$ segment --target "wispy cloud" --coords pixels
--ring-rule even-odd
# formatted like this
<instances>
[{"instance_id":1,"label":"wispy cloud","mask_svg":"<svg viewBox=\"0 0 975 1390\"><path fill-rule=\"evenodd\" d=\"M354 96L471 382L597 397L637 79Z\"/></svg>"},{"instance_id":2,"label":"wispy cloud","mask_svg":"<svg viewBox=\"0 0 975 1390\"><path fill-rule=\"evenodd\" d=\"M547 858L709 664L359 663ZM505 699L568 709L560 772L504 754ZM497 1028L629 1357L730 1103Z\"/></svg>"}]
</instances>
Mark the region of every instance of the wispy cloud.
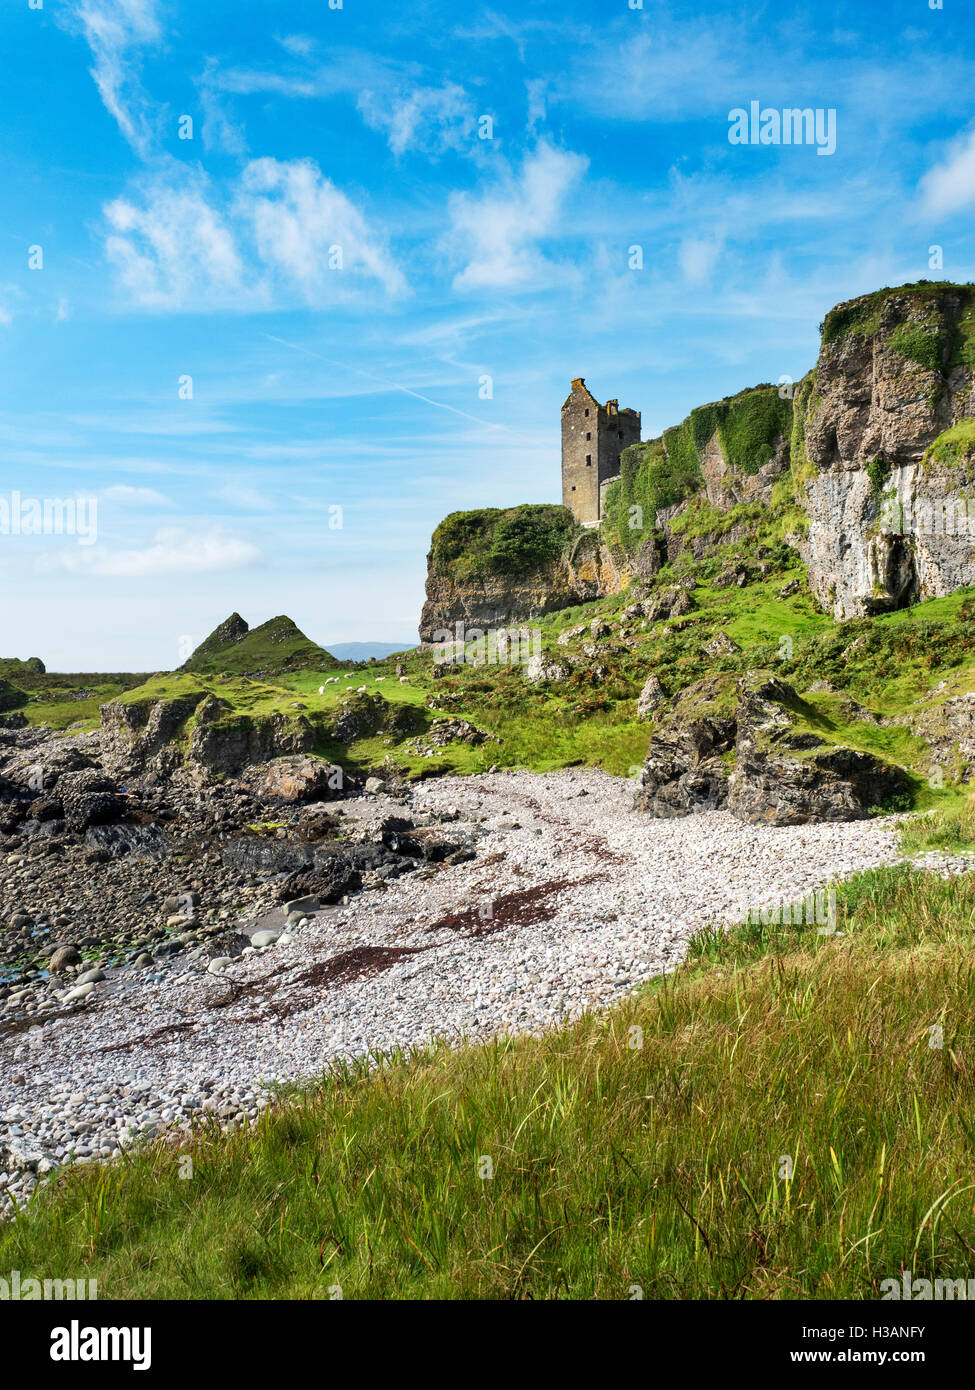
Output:
<instances>
[{"instance_id":1,"label":"wispy cloud","mask_svg":"<svg viewBox=\"0 0 975 1390\"><path fill-rule=\"evenodd\" d=\"M922 206L925 212L934 215L945 215L955 213L975 202L975 129L965 134L959 135L949 146L944 160L929 170L923 177L920 184Z\"/></svg>"},{"instance_id":2,"label":"wispy cloud","mask_svg":"<svg viewBox=\"0 0 975 1390\"><path fill-rule=\"evenodd\" d=\"M681 242L679 250L679 263L685 280L690 284L699 285L709 282L723 247L723 237L718 235L710 238L688 237Z\"/></svg>"},{"instance_id":3,"label":"wispy cloud","mask_svg":"<svg viewBox=\"0 0 975 1390\"><path fill-rule=\"evenodd\" d=\"M416 63L405 64L380 58L374 52L338 47L331 48L327 65L317 57L317 44L302 35L277 40L293 61L282 66L209 68L208 87L243 96L266 94L301 100L352 97L367 127L382 133L394 155L419 152L435 157L447 151L475 154L477 120L480 113L469 91L456 80L424 81Z\"/></svg>"},{"instance_id":4,"label":"wispy cloud","mask_svg":"<svg viewBox=\"0 0 975 1390\"><path fill-rule=\"evenodd\" d=\"M362 282L378 284L390 296L405 291L407 282L386 247L384 238L368 221L364 213L309 160L283 161L266 158L249 162L236 180L217 188L200 172L173 163L162 172L145 175L129 193L105 205L107 259L114 265L128 304L144 308L200 311L223 308L235 311L260 311L291 300L318 306L346 297Z\"/></svg>"},{"instance_id":5,"label":"wispy cloud","mask_svg":"<svg viewBox=\"0 0 975 1390\"><path fill-rule=\"evenodd\" d=\"M172 506L171 499L154 489L121 484L116 484L105 488L103 494L104 498L110 501L126 505L141 506Z\"/></svg>"},{"instance_id":6,"label":"wispy cloud","mask_svg":"<svg viewBox=\"0 0 975 1390\"><path fill-rule=\"evenodd\" d=\"M452 281L456 290L543 288L560 275L559 267L540 250L541 242L560 233L560 218L566 196L587 170L588 158L541 142L524 160L517 174L506 165L502 174L480 194L454 193L449 200L450 228L446 245L453 256L465 264Z\"/></svg>"},{"instance_id":7,"label":"wispy cloud","mask_svg":"<svg viewBox=\"0 0 975 1390\"><path fill-rule=\"evenodd\" d=\"M364 90L358 98L358 107L367 125L386 134L390 149L397 156L417 150L437 155L447 150L472 152L477 116L472 101L463 87L451 81L437 87L420 85L392 90L388 83L381 88Z\"/></svg>"},{"instance_id":8,"label":"wispy cloud","mask_svg":"<svg viewBox=\"0 0 975 1390\"><path fill-rule=\"evenodd\" d=\"M379 281L390 295L405 291L406 280L362 212L326 177L312 160L280 161L269 157L252 161L243 172L236 207L237 215L252 228L260 261L279 270L300 289L308 302L320 302L340 293L344 274L361 274Z\"/></svg>"},{"instance_id":9,"label":"wispy cloud","mask_svg":"<svg viewBox=\"0 0 975 1390\"><path fill-rule=\"evenodd\" d=\"M91 73L106 108L116 121L126 140L142 155L151 147L154 133L152 106L142 88L138 73L141 50L159 41L161 32L155 0L81 0L69 14L79 24L93 56Z\"/></svg>"},{"instance_id":10,"label":"wispy cloud","mask_svg":"<svg viewBox=\"0 0 975 1390\"><path fill-rule=\"evenodd\" d=\"M135 578L206 573L243 568L254 564L261 558L259 550L253 544L228 534L218 528L195 532L182 528L173 527L156 530L152 544L140 549L112 550L100 544L87 549L79 547L61 551L56 555L38 557L37 566L39 573L58 569L110 578Z\"/></svg>"},{"instance_id":11,"label":"wispy cloud","mask_svg":"<svg viewBox=\"0 0 975 1390\"><path fill-rule=\"evenodd\" d=\"M214 150L233 156L245 156L247 149L247 142L242 124L235 121L227 109L223 96L213 79L217 69L215 61L210 60L196 82L203 118L200 134L207 151Z\"/></svg>"},{"instance_id":12,"label":"wispy cloud","mask_svg":"<svg viewBox=\"0 0 975 1390\"><path fill-rule=\"evenodd\" d=\"M103 209L110 230L105 241L106 256L116 268L122 286L133 303L143 307L174 308L192 304L196 298L233 300L241 285L243 266L233 233L220 213L211 206L207 180L183 174L144 179L133 196L116 198Z\"/></svg>"}]
</instances>

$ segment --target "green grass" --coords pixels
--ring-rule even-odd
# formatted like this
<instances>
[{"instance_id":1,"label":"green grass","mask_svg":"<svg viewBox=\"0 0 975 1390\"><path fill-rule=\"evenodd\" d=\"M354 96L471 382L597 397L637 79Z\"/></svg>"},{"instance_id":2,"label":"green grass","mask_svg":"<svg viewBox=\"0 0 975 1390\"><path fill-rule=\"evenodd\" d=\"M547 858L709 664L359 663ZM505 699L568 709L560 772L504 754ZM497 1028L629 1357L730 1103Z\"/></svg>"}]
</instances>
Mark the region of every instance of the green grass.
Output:
<instances>
[{"instance_id":1,"label":"green grass","mask_svg":"<svg viewBox=\"0 0 975 1390\"><path fill-rule=\"evenodd\" d=\"M271 674L310 667L332 671L340 664L332 656L302 633L289 617L279 616L251 630L239 641L224 645L216 644L214 633L194 652L182 669L190 672L245 674L260 672Z\"/></svg>"},{"instance_id":2,"label":"green grass","mask_svg":"<svg viewBox=\"0 0 975 1390\"><path fill-rule=\"evenodd\" d=\"M682 501L703 485L702 452L717 430L721 452L732 470L740 476L754 474L771 459L781 438L788 438L792 430L792 400L779 398L777 388L762 385L695 409L680 425L667 430L661 438L628 447L620 457L620 479L606 491L604 534L629 553L634 553L655 529L657 511ZM684 522L688 534L702 534L700 512L710 510L701 502L694 517ZM726 521L722 513L715 516L715 530L721 532L742 518Z\"/></svg>"},{"instance_id":3,"label":"green grass","mask_svg":"<svg viewBox=\"0 0 975 1390\"><path fill-rule=\"evenodd\" d=\"M159 1143L115 1166L90 1165L41 1186L24 1216L0 1229L0 1264L29 1276L68 1270L99 1279L99 1298L325 1298L339 1285L345 1298L628 1298L634 1284L649 1298L877 1298L880 1282L910 1268L917 1277L957 1277L969 1270L975 1236L973 1104L975 883L891 870L866 874L838 891L838 935L818 936L815 927L745 926L722 936L702 931L684 968L612 1011L548 1033L338 1064L307 1091L287 1095L251 1129L226 1136L204 1129L184 1145L194 1176L181 1180L177 1148Z\"/></svg>"},{"instance_id":4,"label":"green grass","mask_svg":"<svg viewBox=\"0 0 975 1390\"><path fill-rule=\"evenodd\" d=\"M934 440L925 453L923 461L950 464L962 462L975 455L975 419L965 418L946 430Z\"/></svg>"},{"instance_id":5,"label":"green grass","mask_svg":"<svg viewBox=\"0 0 975 1390\"><path fill-rule=\"evenodd\" d=\"M904 357L931 372L940 372L944 353L944 347L939 333L934 329L918 324L904 324L891 334L890 345Z\"/></svg>"},{"instance_id":6,"label":"green grass","mask_svg":"<svg viewBox=\"0 0 975 1390\"><path fill-rule=\"evenodd\" d=\"M975 286L943 282L920 281L895 287L886 287L835 306L826 316L822 325L823 344L829 344L848 334L871 336L878 331L883 309L889 297L909 294L915 305L923 309L932 301L940 301L946 292L961 296L963 316L975 301Z\"/></svg>"},{"instance_id":7,"label":"green grass","mask_svg":"<svg viewBox=\"0 0 975 1390\"><path fill-rule=\"evenodd\" d=\"M433 535L430 557L438 573L457 581L484 574L518 575L559 559L572 540L577 530L570 510L562 506L547 504L528 504L508 509L483 509L449 514L437 527Z\"/></svg>"},{"instance_id":8,"label":"green grass","mask_svg":"<svg viewBox=\"0 0 975 1390\"><path fill-rule=\"evenodd\" d=\"M88 731L98 727L100 722L100 706L123 695L130 687L126 684L108 681L102 675L93 675L88 682L83 676L71 678L79 683L75 689L89 689L91 694L81 699L70 699L56 688L48 688L35 693L29 704L23 707L22 712L31 726L49 727L59 731Z\"/></svg>"},{"instance_id":9,"label":"green grass","mask_svg":"<svg viewBox=\"0 0 975 1390\"><path fill-rule=\"evenodd\" d=\"M937 809L926 815L908 818L901 828L901 846L906 854L914 854L932 850L939 850L950 854L975 852L975 797L961 795L953 804Z\"/></svg>"}]
</instances>

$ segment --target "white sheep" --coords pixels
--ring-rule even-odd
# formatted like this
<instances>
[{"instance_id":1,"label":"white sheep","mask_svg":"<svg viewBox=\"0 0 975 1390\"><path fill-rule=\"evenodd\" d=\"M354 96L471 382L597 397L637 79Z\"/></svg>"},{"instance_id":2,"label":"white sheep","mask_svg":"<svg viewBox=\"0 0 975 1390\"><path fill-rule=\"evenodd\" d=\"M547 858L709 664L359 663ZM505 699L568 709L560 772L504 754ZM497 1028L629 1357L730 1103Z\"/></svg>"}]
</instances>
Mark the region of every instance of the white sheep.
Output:
<instances>
[{"instance_id":1,"label":"white sheep","mask_svg":"<svg viewBox=\"0 0 975 1390\"><path fill-rule=\"evenodd\" d=\"M399 677L399 683L408 683L409 677L405 675Z\"/></svg>"}]
</instances>

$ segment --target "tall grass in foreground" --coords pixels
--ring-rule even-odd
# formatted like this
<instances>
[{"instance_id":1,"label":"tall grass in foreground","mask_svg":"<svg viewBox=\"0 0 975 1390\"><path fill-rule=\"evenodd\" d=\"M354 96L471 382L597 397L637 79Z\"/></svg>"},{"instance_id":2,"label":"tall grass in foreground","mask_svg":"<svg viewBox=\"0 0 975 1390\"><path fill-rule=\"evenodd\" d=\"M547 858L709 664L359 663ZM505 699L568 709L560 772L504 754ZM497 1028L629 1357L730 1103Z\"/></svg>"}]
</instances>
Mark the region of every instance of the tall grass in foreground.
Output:
<instances>
[{"instance_id":1,"label":"tall grass in foreground","mask_svg":"<svg viewBox=\"0 0 975 1390\"><path fill-rule=\"evenodd\" d=\"M195 1176L181 1180L176 1150L161 1144L118 1165L71 1171L39 1193L25 1216L0 1229L0 1270L98 1277L101 1297L326 1297L339 1284L346 1298L627 1298L636 1284L648 1298L868 1298L906 1266L918 1277L966 1277L975 1271L975 951L975 883L891 869L867 874L839 891L839 936L817 936L815 928L750 927L697 939L685 968L617 1009L536 1038L521 1038L337 1067L313 1090L284 1099L248 1132L199 1134L189 1148Z\"/></svg>"}]
</instances>

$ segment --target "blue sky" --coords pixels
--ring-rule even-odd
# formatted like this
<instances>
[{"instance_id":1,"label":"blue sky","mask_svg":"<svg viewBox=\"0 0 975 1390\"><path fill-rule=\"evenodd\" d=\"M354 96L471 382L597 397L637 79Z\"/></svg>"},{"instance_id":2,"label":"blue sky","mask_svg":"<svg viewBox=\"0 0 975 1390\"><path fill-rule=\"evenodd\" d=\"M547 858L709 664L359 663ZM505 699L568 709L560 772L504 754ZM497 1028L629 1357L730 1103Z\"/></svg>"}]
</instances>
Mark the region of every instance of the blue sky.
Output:
<instances>
[{"instance_id":1,"label":"blue sky","mask_svg":"<svg viewBox=\"0 0 975 1390\"><path fill-rule=\"evenodd\" d=\"M0 535L1 655L40 655L52 669L167 669L234 608L253 623L285 611L315 640L415 640L430 532L450 510L559 499L559 408L573 376L643 412L644 438L678 421L691 407L760 381L799 376L816 360L818 324L831 304L866 290L919 278L975 279L975 64L972 21L961 0L804 5L545 3L489 4L234 0L4 0L0 13L6 79L0 111L0 339L5 344L1 496L98 498L98 537ZM729 143L729 111L751 103L836 110L837 148ZM943 269L929 269L930 246L942 246ZM631 246L642 247L643 269L630 268Z\"/></svg>"}]
</instances>

